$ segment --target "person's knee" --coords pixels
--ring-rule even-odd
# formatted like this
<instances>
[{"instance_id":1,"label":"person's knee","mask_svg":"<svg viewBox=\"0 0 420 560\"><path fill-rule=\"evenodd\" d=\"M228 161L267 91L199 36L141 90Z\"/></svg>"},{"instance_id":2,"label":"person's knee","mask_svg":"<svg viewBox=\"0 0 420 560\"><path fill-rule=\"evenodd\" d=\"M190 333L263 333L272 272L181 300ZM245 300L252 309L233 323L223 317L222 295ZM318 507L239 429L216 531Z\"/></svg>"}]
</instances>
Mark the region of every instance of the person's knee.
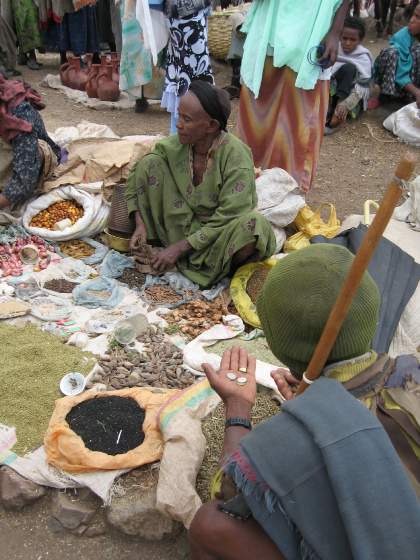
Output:
<instances>
[{"instance_id":1,"label":"person's knee","mask_svg":"<svg viewBox=\"0 0 420 560\"><path fill-rule=\"evenodd\" d=\"M205 543L211 550L212 546L212 543L217 543L223 536L223 519L220 518L224 515L217 508L217 501L212 501L201 506L201 507L196 514L189 529L189 541L195 543Z\"/></svg>"}]
</instances>

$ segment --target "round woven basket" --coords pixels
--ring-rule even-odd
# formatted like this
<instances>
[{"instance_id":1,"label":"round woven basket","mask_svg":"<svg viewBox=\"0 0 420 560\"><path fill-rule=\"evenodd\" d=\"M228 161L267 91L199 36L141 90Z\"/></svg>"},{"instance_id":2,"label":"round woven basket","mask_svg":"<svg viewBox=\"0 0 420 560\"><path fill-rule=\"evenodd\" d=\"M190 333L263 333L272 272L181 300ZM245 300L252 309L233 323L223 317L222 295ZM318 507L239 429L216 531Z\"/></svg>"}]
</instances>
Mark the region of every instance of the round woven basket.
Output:
<instances>
[{"instance_id":1,"label":"round woven basket","mask_svg":"<svg viewBox=\"0 0 420 560\"><path fill-rule=\"evenodd\" d=\"M118 184L113 187L111 202L111 208L108 223L108 228L116 232L127 234L131 234L134 229L134 223L129 219L127 204L125 197L125 192L126 186L123 184Z\"/></svg>"},{"instance_id":2,"label":"round woven basket","mask_svg":"<svg viewBox=\"0 0 420 560\"><path fill-rule=\"evenodd\" d=\"M208 19L208 42L210 54L216 59L221 60L226 60L228 54L230 49L232 37L232 30L231 15L239 11L244 11L243 5L240 6L234 7L220 11L214 11Z\"/></svg>"}]
</instances>

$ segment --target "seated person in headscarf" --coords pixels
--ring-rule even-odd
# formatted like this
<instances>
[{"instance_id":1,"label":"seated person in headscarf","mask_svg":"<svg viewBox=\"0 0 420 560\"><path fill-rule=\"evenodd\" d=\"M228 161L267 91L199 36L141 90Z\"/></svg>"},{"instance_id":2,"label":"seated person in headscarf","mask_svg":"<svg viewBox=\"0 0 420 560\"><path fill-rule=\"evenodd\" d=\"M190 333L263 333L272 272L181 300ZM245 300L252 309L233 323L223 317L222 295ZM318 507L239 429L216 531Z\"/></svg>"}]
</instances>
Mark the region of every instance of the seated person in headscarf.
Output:
<instances>
[{"instance_id":1,"label":"seated person in headscarf","mask_svg":"<svg viewBox=\"0 0 420 560\"><path fill-rule=\"evenodd\" d=\"M420 106L420 46L419 42L420 34L420 4L415 9L413 14L408 24L390 38L390 46L381 51L375 62L374 71L374 81L380 89L380 94L386 98L396 98L407 102L416 101L419 108Z\"/></svg>"},{"instance_id":2,"label":"seated person in headscarf","mask_svg":"<svg viewBox=\"0 0 420 560\"><path fill-rule=\"evenodd\" d=\"M368 558L417 560L420 546L420 507L417 495L420 479L420 368L415 356L392 359L371 350L371 342L375 334L380 304L379 289L366 271L320 378L312 382L303 394L295 398L292 389L303 377L354 257L344 246L319 244L292 253L279 261L269 274L257 302L257 309L271 352L292 371L275 371L271 376L288 402L282 405L282 412L252 429L250 421L256 394L255 361L244 349L235 348L224 353L218 373L210 365L202 364L210 384L224 401L226 417L224 446L220 462L221 468L213 484L215 499L200 508L190 528L192 560L292 560L302 559L345 560Z\"/></svg>"},{"instance_id":3,"label":"seated person in headscarf","mask_svg":"<svg viewBox=\"0 0 420 560\"><path fill-rule=\"evenodd\" d=\"M47 134L42 118L37 110L44 108L39 94L28 85L20 81L5 79L0 72L0 148L2 156L0 160L0 209L21 204L30 198L42 184L43 180L53 171L60 161L61 149Z\"/></svg>"},{"instance_id":4,"label":"seated person in headscarf","mask_svg":"<svg viewBox=\"0 0 420 560\"><path fill-rule=\"evenodd\" d=\"M274 233L268 221L255 210L257 203L254 168L250 149L237 138L225 130L231 109L228 94L205 81L195 81L186 95L182 97L179 110L178 134L157 143L152 153L140 160L132 171L128 181L126 194L129 214L135 216L136 228L131 240L133 250L139 241L163 245L164 249L155 256L152 265L157 274L176 266L188 278L202 287L209 287L233 272L237 267L249 260L263 260L274 254L276 246Z\"/></svg>"}]
</instances>

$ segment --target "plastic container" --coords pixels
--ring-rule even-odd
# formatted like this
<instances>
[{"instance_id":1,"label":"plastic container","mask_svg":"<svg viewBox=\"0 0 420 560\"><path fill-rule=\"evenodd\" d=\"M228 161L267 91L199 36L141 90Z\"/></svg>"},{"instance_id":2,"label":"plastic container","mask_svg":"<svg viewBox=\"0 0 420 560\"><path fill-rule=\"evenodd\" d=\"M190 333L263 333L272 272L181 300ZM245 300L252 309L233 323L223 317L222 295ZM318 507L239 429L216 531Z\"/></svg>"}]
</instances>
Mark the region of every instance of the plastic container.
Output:
<instances>
[{"instance_id":1,"label":"plastic container","mask_svg":"<svg viewBox=\"0 0 420 560\"><path fill-rule=\"evenodd\" d=\"M135 341L138 336L148 328L149 324L147 319L145 315L141 314L138 314L118 322L115 327L113 335L115 339L118 343L122 345L126 345L130 344Z\"/></svg>"},{"instance_id":2,"label":"plastic container","mask_svg":"<svg viewBox=\"0 0 420 560\"><path fill-rule=\"evenodd\" d=\"M21 248L19 252L19 257L23 264L29 264L33 265L37 263L39 258L39 250L37 246L33 244L28 244Z\"/></svg>"},{"instance_id":3,"label":"plastic container","mask_svg":"<svg viewBox=\"0 0 420 560\"><path fill-rule=\"evenodd\" d=\"M82 373L76 372L71 372L65 375L64 375L60 382L60 390L64 395L69 396L74 396L79 394L83 392L86 384L86 380Z\"/></svg>"}]
</instances>

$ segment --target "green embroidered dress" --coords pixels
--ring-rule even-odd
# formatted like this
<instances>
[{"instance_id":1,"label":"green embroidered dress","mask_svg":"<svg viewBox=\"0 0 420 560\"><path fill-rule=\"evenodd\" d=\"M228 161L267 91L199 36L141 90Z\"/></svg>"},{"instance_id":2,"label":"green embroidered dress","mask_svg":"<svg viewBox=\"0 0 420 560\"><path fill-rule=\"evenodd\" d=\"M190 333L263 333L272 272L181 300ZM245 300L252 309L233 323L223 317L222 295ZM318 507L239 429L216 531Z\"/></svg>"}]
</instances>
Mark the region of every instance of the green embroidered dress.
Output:
<instances>
[{"instance_id":1,"label":"green embroidered dress","mask_svg":"<svg viewBox=\"0 0 420 560\"><path fill-rule=\"evenodd\" d=\"M139 210L145 224L149 241L158 241L165 247L186 238L194 249L178 261L178 269L186 276L203 287L209 287L230 273L232 257L242 248L255 240L257 250L261 259L269 258L275 251L275 237L269 222L255 210L257 202L253 161L249 148L232 134L222 134L209 154L208 165L201 184L193 186L191 146L180 144L177 134L157 143L153 152L139 161L133 169L128 181L126 194L129 214Z\"/></svg>"}]
</instances>

